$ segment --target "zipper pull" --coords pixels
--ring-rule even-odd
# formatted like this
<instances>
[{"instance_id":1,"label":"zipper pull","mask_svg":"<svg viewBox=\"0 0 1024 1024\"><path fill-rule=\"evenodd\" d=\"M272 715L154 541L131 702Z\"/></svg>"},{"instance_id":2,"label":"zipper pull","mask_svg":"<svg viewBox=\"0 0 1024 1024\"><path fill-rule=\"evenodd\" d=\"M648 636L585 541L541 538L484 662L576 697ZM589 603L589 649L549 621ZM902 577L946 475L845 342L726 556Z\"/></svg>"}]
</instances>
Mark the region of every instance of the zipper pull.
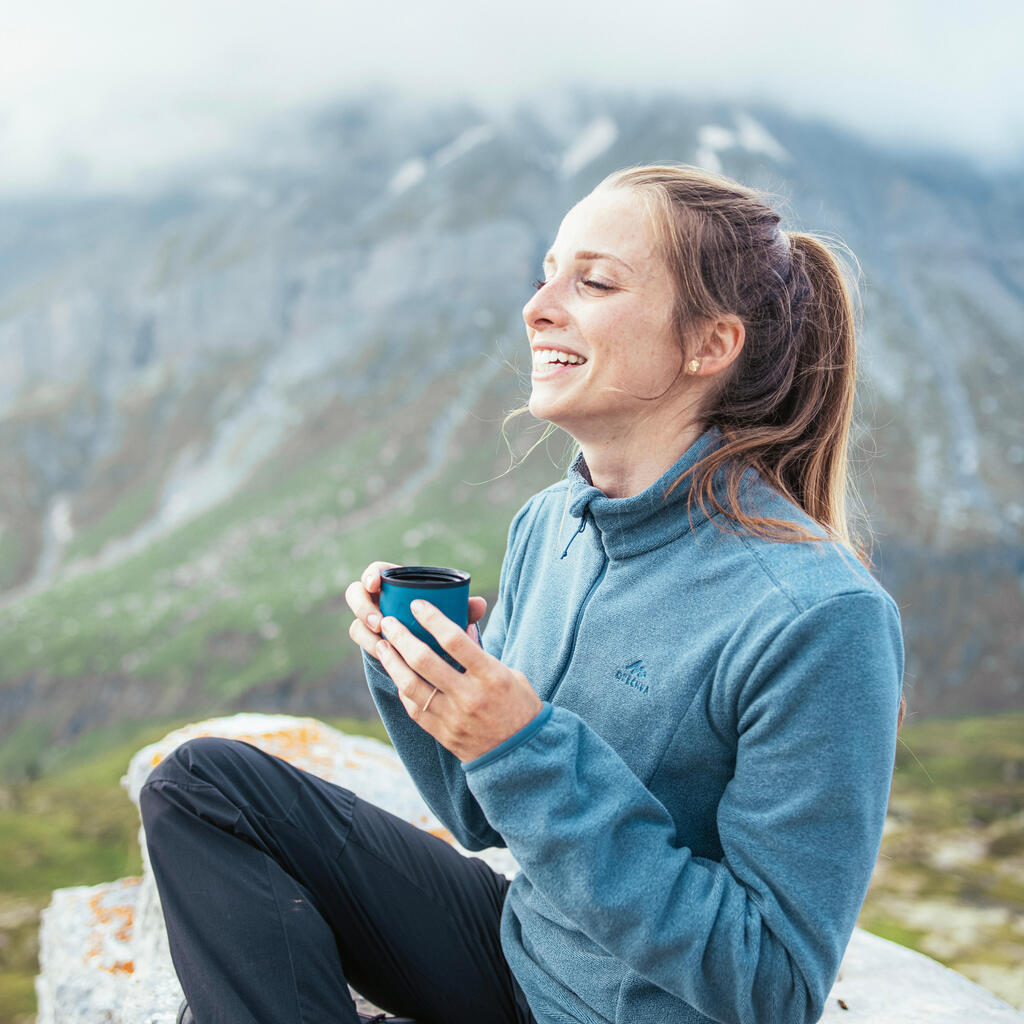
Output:
<instances>
[{"instance_id":1,"label":"zipper pull","mask_svg":"<svg viewBox=\"0 0 1024 1024\"><path fill-rule=\"evenodd\" d=\"M580 526L570 539L561 556L563 560L567 555L572 543L580 534L584 532L586 525L587 514L585 511L584 514L581 518Z\"/></svg>"}]
</instances>

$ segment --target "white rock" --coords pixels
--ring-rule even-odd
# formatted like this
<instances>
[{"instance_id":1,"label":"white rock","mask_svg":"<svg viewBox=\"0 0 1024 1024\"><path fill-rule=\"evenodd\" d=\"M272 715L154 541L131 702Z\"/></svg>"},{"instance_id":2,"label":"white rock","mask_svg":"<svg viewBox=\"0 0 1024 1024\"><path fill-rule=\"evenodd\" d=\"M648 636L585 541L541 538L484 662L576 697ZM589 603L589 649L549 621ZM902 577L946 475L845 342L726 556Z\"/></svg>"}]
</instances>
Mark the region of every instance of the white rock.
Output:
<instances>
[{"instance_id":1,"label":"white rock","mask_svg":"<svg viewBox=\"0 0 1024 1024\"><path fill-rule=\"evenodd\" d=\"M821 1021L848 1024L867 1022L874 1024L1020 1024L1024 1015L983 988L924 955L858 929L851 940Z\"/></svg>"}]
</instances>

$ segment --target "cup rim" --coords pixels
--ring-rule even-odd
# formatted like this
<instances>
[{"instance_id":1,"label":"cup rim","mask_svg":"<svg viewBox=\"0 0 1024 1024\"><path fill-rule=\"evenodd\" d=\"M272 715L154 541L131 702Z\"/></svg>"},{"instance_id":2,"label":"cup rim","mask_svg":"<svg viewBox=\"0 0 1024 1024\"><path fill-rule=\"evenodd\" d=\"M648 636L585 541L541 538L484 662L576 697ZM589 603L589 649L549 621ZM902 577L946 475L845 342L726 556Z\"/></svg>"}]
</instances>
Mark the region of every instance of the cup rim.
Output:
<instances>
[{"instance_id":1,"label":"cup rim","mask_svg":"<svg viewBox=\"0 0 1024 1024\"><path fill-rule=\"evenodd\" d=\"M381 575L382 586L385 582L391 585L402 587L424 589L449 589L469 584L471 577L468 572L448 567L432 566L399 566L382 570ZM402 578L414 575L418 578Z\"/></svg>"}]
</instances>

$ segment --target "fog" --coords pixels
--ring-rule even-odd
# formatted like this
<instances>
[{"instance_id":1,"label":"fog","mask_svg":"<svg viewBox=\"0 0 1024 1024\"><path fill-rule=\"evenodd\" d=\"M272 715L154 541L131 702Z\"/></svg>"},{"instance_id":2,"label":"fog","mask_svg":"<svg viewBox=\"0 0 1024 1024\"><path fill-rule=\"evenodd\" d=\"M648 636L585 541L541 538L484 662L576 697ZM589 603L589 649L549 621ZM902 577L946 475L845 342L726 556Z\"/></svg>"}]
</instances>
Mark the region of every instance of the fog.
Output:
<instances>
[{"instance_id":1,"label":"fog","mask_svg":"<svg viewBox=\"0 0 1024 1024\"><path fill-rule=\"evenodd\" d=\"M695 5L659 0L548 3L526 0L500 7L457 0L372 5L322 0L157 0L144 4L120 0L23 0L20 9L6 11L0 30L0 190L133 188L173 165L225 155L254 137L264 122L352 91L385 86L433 99L456 97L489 106L524 98L557 104L572 86L770 102L794 113L829 119L886 144L932 147L994 166L1024 160L1024 80L1017 46L1024 35L1024 5L1007 2L950 3L921 0L863 0L855 5L784 0L771 4L741 0Z\"/></svg>"}]
</instances>

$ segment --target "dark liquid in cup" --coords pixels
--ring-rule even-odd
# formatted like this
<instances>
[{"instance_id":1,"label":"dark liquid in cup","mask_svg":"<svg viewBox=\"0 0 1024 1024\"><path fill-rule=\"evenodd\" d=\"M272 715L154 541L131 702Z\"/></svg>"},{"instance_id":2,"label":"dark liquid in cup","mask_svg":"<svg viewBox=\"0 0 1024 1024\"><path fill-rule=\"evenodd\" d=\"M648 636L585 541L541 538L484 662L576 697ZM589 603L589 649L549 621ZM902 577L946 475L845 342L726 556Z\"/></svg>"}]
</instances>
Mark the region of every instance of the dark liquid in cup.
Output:
<instances>
[{"instance_id":1,"label":"dark liquid in cup","mask_svg":"<svg viewBox=\"0 0 1024 1024\"><path fill-rule=\"evenodd\" d=\"M444 568L412 566L387 569L382 572L382 579L391 584L410 587L415 586L421 586L431 588L445 588L461 585L469 581L469 574L458 570Z\"/></svg>"}]
</instances>

